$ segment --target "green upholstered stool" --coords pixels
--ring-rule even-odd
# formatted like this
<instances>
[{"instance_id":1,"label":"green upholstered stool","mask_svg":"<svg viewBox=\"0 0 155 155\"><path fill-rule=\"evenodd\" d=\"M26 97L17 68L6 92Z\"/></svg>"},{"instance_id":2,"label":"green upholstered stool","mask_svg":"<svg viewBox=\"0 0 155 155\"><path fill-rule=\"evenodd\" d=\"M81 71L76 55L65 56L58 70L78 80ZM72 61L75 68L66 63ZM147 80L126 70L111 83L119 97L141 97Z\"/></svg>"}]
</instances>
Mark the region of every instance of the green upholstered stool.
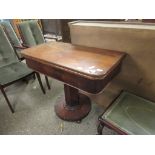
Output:
<instances>
[{"instance_id":1,"label":"green upholstered stool","mask_svg":"<svg viewBox=\"0 0 155 155\"><path fill-rule=\"evenodd\" d=\"M117 99L109 106L102 116L99 117L99 121L100 123L98 127L98 133L101 134L102 132L103 127L106 126L112 129L113 129L120 134L125 134L140 135L155 134L155 103L138 96L135 95L125 91L123 91Z\"/></svg>"},{"instance_id":2,"label":"green upholstered stool","mask_svg":"<svg viewBox=\"0 0 155 155\"><path fill-rule=\"evenodd\" d=\"M2 21L4 22L0 22L0 23L3 27L6 33L8 38L12 44L14 46L17 57L21 60L25 59L24 58L21 54L21 50L24 49L24 48L21 42L17 36L14 30L9 21Z\"/></svg>"},{"instance_id":3,"label":"green upholstered stool","mask_svg":"<svg viewBox=\"0 0 155 155\"><path fill-rule=\"evenodd\" d=\"M5 98L8 105L12 113L14 112L14 109L13 109L11 104L5 92L5 90L4 88L22 79L24 79L29 76L35 75L35 72L26 66L27 65L23 63L18 60L16 55L15 54L14 49L8 39L2 26L0 26L0 89L2 93ZM42 83L40 79L40 77L38 73L36 73L37 76L41 87L43 92L44 94L45 92L43 88Z\"/></svg>"}]
</instances>

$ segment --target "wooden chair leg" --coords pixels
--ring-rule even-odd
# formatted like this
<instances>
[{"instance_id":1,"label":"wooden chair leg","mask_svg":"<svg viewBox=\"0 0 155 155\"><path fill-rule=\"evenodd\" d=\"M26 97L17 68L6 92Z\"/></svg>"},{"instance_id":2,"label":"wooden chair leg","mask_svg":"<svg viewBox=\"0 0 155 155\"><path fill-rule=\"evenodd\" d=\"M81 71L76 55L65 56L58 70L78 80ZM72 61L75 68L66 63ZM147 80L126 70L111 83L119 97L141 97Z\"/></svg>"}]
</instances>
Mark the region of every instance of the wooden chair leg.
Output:
<instances>
[{"instance_id":1,"label":"wooden chair leg","mask_svg":"<svg viewBox=\"0 0 155 155\"><path fill-rule=\"evenodd\" d=\"M1 88L1 91L4 97L5 98L8 105L12 113L14 113L14 110L10 103L10 102L3 88Z\"/></svg>"},{"instance_id":2,"label":"wooden chair leg","mask_svg":"<svg viewBox=\"0 0 155 155\"><path fill-rule=\"evenodd\" d=\"M45 80L49 90L50 89L51 89L48 78L49 77L45 76Z\"/></svg>"},{"instance_id":3,"label":"wooden chair leg","mask_svg":"<svg viewBox=\"0 0 155 155\"><path fill-rule=\"evenodd\" d=\"M36 75L40 85L41 89L44 94L46 93L42 83L41 78L39 74L39 73L36 72Z\"/></svg>"}]
</instances>

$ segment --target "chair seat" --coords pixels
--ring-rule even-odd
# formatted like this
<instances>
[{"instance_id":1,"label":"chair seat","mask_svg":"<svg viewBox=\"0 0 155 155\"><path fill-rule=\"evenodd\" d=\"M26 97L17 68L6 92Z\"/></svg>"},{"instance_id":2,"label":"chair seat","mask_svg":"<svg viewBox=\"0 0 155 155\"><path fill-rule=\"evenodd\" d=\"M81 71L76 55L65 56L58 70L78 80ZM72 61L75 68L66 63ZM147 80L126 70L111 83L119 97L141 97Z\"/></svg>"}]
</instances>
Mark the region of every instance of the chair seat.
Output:
<instances>
[{"instance_id":1,"label":"chair seat","mask_svg":"<svg viewBox=\"0 0 155 155\"><path fill-rule=\"evenodd\" d=\"M16 62L11 64L10 64L6 66L0 67L0 85L4 85L9 83L20 79L34 72L34 71L30 69L26 66L27 65L21 62Z\"/></svg>"},{"instance_id":2,"label":"chair seat","mask_svg":"<svg viewBox=\"0 0 155 155\"><path fill-rule=\"evenodd\" d=\"M107 111L103 114L102 119L111 124L117 128L120 129L128 134L135 134L142 135L151 134L155 134L155 103L147 100L143 98L127 92L123 92L113 103Z\"/></svg>"}]
</instances>

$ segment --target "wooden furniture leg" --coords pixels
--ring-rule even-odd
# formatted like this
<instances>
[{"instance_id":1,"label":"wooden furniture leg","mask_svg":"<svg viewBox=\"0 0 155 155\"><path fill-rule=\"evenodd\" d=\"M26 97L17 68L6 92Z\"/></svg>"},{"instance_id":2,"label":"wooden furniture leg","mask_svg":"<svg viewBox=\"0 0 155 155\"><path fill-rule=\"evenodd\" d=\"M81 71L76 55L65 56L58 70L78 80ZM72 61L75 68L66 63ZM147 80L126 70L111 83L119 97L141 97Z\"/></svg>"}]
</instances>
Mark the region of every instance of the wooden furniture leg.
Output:
<instances>
[{"instance_id":1,"label":"wooden furniture leg","mask_svg":"<svg viewBox=\"0 0 155 155\"><path fill-rule=\"evenodd\" d=\"M97 130L98 134L98 135L102 135L102 133L104 126L100 121L98 124Z\"/></svg>"},{"instance_id":2,"label":"wooden furniture leg","mask_svg":"<svg viewBox=\"0 0 155 155\"><path fill-rule=\"evenodd\" d=\"M14 111L13 107L12 107L10 102L4 90L4 88L0 88L3 95L12 113L14 113Z\"/></svg>"},{"instance_id":3,"label":"wooden furniture leg","mask_svg":"<svg viewBox=\"0 0 155 155\"><path fill-rule=\"evenodd\" d=\"M42 83L41 78L39 74L40 73L35 72L37 73L35 73L39 82L41 89L44 94L46 93Z\"/></svg>"},{"instance_id":4,"label":"wooden furniture leg","mask_svg":"<svg viewBox=\"0 0 155 155\"><path fill-rule=\"evenodd\" d=\"M51 89L48 79L47 75L46 77L45 75L45 80L49 90Z\"/></svg>"},{"instance_id":5,"label":"wooden furniture leg","mask_svg":"<svg viewBox=\"0 0 155 155\"><path fill-rule=\"evenodd\" d=\"M78 89L72 87L66 84L64 84L65 98L66 99L62 98L61 99L55 106L55 111L56 113L61 119L69 121L80 121L85 117L87 116L91 109L91 104L90 99L86 96L82 94L79 93Z\"/></svg>"}]
</instances>

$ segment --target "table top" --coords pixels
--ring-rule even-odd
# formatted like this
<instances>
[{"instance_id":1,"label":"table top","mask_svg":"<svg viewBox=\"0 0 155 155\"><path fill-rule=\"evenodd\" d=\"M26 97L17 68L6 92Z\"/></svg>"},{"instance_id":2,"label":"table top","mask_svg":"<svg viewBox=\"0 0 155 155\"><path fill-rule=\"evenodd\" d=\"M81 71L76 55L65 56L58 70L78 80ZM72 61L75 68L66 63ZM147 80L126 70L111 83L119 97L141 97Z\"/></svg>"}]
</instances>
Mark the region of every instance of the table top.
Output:
<instances>
[{"instance_id":1,"label":"table top","mask_svg":"<svg viewBox=\"0 0 155 155\"><path fill-rule=\"evenodd\" d=\"M25 58L34 60L43 63L47 63L53 67L57 67L60 69L65 70L71 72L78 73L89 78L100 78L98 79L105 77L105 75L118 65L122 59L125 55L125 53L121 52L103 49L94 48L78 46L73 45L68 43L56 42L49 42L51 43L47 43L36 46L22 51L22 53Z\"/></svg>"}]
</instances>

